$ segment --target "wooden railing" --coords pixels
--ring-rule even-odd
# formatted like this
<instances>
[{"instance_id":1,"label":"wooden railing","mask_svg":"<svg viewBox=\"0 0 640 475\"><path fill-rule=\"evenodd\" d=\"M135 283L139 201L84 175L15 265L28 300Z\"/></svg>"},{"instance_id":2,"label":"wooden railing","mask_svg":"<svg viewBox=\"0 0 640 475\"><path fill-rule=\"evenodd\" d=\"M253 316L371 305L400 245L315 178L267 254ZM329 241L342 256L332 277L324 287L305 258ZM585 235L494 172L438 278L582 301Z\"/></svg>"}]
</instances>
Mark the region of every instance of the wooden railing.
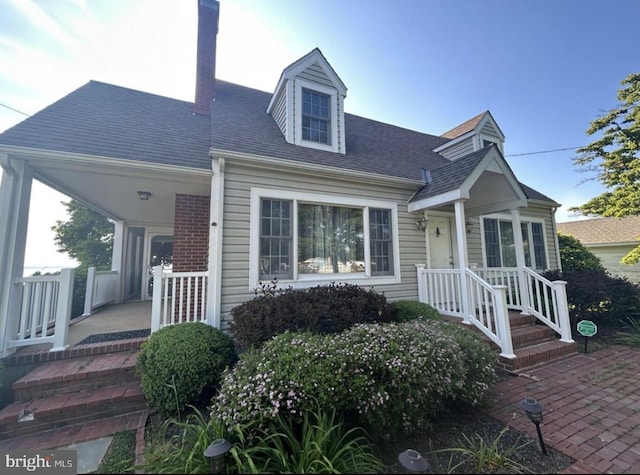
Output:
<instances>
[{"instance_id":1,"label":"wooden railing","mask_svg":"<svg viewBox=\"0 0 640 475\"><path fill-rule=\"evenodd\" d=\"M153 293L151 331L153 332L166 326L189 321L198 321L207 323L206 305L208 272L165 272L161 265L153 268Z\"/></svg>"},{"instance_id":2,"label":"wooden railing","mask_svg":"<svg viewBox=\"0 0 640 475\"><path fill-rule=\"evenodd\" d=\"M115 302L117 299L118 271L96 271L95 267L89 267L87 273L87 280L85 296L84 311L83 316L88 316L92 314L95 309L104 305Z\"/></svg>"},{"instance_id":3,"label":"wooden railing","mask_svg":"<svg viewBox=\"0 0 640 475\"><path fill-rule=\"evenodd\" d=\"M72 301L74 269L62 269L60 273L55 275L35 276L18 278L16 282L18 293L20 297L18 308L19 319L14 337L8 341L8 347L19 347L44 343L52 343L52 351L58 351L66 348Z\"/></svg>"}]
</instances>

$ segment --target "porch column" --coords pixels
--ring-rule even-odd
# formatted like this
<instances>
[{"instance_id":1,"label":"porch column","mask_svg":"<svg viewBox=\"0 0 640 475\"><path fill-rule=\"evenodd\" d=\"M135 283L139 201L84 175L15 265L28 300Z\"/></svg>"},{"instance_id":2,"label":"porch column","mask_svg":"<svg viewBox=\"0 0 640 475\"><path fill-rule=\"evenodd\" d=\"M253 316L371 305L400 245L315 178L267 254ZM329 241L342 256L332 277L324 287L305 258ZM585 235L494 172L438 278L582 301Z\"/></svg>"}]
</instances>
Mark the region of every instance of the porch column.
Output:
<instances>
[{"instance_id":1,"label":"porch column","mask_svg":"<svg viewBox=\"0 0 640 475\"><path fill-rule=\"evenodd\" d=\"M114 303L122 303L124 291L124 275L123 275L125 267L124 258L124 254L126 234L126 227L124 221L118 220L115 222L111 264L111 271L117 271L117 278L116 299Z\"/></svg>"},{"instance_id":2,"label":"porch column","mask_svg":"<svg viewBox=\"0 0 640 475\"><path fill-rule=\"evenodd\" d=\"M6 357L16 350L7 348L7 341L13 338L17 332L19 307L21 295L15 283L17 278L23 276L30 200L32 180L32 171L25 165L24 161L10 159L8 155L0 154L0 162L3 172L2 180L0 184L0 357Z\"/></svg>"},{"instance_id":3,"label":"porch column","mask_svg":"<svg viewBox=\"0 0 640 475\"><path fill-rule=\"evenodd\" d=\"M529 302L528 293L525 277L524 268L526 264L524 250L521 222L519 209L511 209L512 226L514 238L516 262L518 270L518 276L520 299L522 308L521 313L528 315Z\"/></svg>"},{"instance_id":4,"label":"porch column","mask_svg":"<svg viewBox=\"0 0 640 475\"><path fill-rule=\"evenodd\" d=\"M458 200L454 202L457 245L458 259L460 270L461 296L462 309L464 317L463 323L471 324L470 319L469 299L466 272L468 265L467 240L465 222L464 200Z\"/></svg>"},{"instance_id":5,"label":"porch column","mask_svg":"<svg viewBox=\"0 0 640 475\"><path fill-rule=\"evenodd\" d=\"M207 320L208 324L220 329L221 327L221 289L223 230L224 179L224 170L225 162L223 158L212 158L212 167L213 173L211 181L210 210L209 250L208 261L207 312Z\"/></svg>"}]
</instances>

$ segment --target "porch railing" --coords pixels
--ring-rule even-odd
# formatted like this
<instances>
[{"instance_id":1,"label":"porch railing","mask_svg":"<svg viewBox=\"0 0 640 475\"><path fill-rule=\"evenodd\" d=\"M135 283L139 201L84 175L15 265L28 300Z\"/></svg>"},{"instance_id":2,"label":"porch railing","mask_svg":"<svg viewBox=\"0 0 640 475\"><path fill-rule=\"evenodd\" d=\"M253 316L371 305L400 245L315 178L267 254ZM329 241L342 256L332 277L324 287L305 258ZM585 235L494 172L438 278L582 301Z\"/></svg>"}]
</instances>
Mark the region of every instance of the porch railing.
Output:
<instances>
[{"instance_id":1,"label":"porch railing","mask_svg":"<svg viewBox=\"0 0 640 475\"><path fill-rule=\"evenodd\" d=\"M87 280L85 296L85 300L83 316L91 315L95 309L102 306L116 301L117 297L118 271L96 271L95 267L89 267L87 273Z\"/></svg>"},{"instance_id":2,"label":"porch railing","mask_svg":"<svg viewBox=\"0 0 640 475\"><path fill-rule=\"evenodd\" d=\"M153 268L153 291L151 331L156 331L166 326L189 321L198 321L207 323L206 305L208 276L208 272L165 272L161 265Z\"/></svg>"},{"instance_id":3,"label":"porch railing","mask_svg":"<svg viewBox=\"0 0 640 475\"><path fill-rule=\"evenodd\" d=\"M44 343L52 343L51 351L58 351L66 348L72 301L74 269L62 269L59 274L53 275L22 277L17 279L16 283L19 297L17 330L14 334L15 338L8 341L8 347L19 347Z\"/></svg>"},{"instance_id":4,"label":"porch railing","mask_svg":"<svg viewBox=\"0 0 640 475\"><path fill-rule=\"evenodd\" d=\"M466 269L464 274L466 279L467 297L463 296L461 292L462 274L459 269L425 269L423 265L417 265L419 300L436 308L441 314L462 318L466 321L472 323L500 347L504 356L513 357L513 351L508 314L508 309L520 310L523 314L531 314L558 333L562 342L573 342L571 332L566 293L566 282L562 281L551 282L529 268L490 268ZM465 315L463 298L465 297L469 315Z\"/></svg>"}]
</instances>

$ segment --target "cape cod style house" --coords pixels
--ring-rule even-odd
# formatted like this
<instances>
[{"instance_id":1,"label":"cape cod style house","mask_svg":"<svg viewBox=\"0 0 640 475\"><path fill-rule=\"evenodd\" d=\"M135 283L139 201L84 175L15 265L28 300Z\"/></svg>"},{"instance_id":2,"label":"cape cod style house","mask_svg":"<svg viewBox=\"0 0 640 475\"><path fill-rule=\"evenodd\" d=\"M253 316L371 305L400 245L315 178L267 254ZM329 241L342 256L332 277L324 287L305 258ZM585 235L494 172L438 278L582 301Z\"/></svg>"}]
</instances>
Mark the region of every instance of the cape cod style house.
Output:
<instances>
[{"instance_id":1,"label":"cape cod style house","mask_svg":"<svg viewBox=\"0 0 640 475\"><path fill-rule=\"evenodd\" d=\"M3 171L0 200L0 351L5 357L25 345L49 341L54 351L65 347L73 270L65 270L56 276L22 277L31 183L38 180L108 216L116 223L111 272L89 272L87 313L97 304L152 299L150 329L194 319L225 329L233 307L252 297L258 284L276 278L283 287L304 288L338 281L374 288L391 299L418 299L479 329L499 347L503 358L515 358L507 309L532 315L552 329L563 342L572 342L563 283L545 281L538 272L560 267L554 215L559 203L519 182L503 156L505 136L488 110L439 136L413 131L345 112L346 86L318 48L284 68L272 94L215 79L215 58L219 4L213 0L199 0L198 62L195 104L94 81L90 82L0 135L0 161Z\"/></svg>"}]
</instances>

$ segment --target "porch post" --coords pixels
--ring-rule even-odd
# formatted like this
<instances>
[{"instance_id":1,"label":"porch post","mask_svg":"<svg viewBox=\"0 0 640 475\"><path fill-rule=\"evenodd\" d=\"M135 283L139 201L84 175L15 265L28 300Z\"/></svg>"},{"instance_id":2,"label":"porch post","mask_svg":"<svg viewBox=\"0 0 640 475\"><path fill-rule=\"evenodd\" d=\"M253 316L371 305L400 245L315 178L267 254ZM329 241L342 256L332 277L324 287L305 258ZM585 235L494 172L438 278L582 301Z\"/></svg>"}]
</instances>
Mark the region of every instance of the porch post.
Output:
<instances>
[{"instance_id":1,"label":"porch post","mask_svg":"<svg viewBox=\"0 0 640 475\"><path fill-rule=\"evenodd\" d=\"M15 337L19 318L18 314L21 295L16 280L23 275L32 179L32 172L23 161L10 159L7 154L0 154L0 163L3 171L2 180L0 184L0 357L6 357L16 350L7 348L7 342Z\"/></svg>"},{"instance_id":2,"label":"porch post","mask_svg":"<svg viewBox=\"0 0 640 475\"><path fill-rule=\"evenodd\" d=\"M123 301L124 287L124 277L123 275L125 267L124 258L124 254L126 234L126 227L124 221L115 220L114 235L112 252L111 267L111 271L117 271L117 276L116 299L113 303L119 303Z\"/></svg>"},{"instance_id":3,"label":"porch post","mask_svg":"<svg viewBox=\"0 0 640 475\"><path fill-rule=\"evenodd\" d=\"M211 181L210 210L209 250L208 265L207 308L207 323L217 328L221 329L221 289L223 230L224 179L224 173L225 159L221 158L212 158L212 169L213 173Z\"/></svg>"},{"instance_id":4,"label":"porch post","mask_svg":"<svg viewBox=\"0 0 640 475\"><path fill-rule=\"evenodd\" d=\"M519 209L512 209L511 213L516 259L516 263L518 270L518 279L520 299L521 307L522 305L521 313L527 315L529 314L529 300L528 291L525 278L524 269L526 265L524 250L524 244Z\"/></svg>"},{"instance_id":5,"label":"porch post","mask_svg":"<svg viewBox=\"0 0 640 475\"><path fill-rule=\"evenodd\" d=\"M464 200L458 200L454 202L455 216L458 259L460 270L461 299L463 315L463 323L471 324L470 318L469 297L466 272L468 266L467 243L465 221Z\"/></svg>"}]
</instances>

